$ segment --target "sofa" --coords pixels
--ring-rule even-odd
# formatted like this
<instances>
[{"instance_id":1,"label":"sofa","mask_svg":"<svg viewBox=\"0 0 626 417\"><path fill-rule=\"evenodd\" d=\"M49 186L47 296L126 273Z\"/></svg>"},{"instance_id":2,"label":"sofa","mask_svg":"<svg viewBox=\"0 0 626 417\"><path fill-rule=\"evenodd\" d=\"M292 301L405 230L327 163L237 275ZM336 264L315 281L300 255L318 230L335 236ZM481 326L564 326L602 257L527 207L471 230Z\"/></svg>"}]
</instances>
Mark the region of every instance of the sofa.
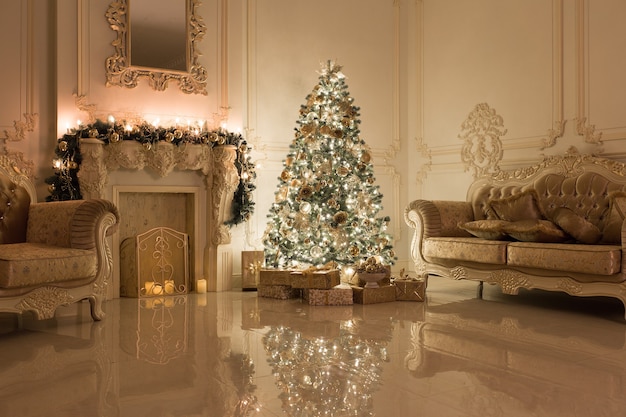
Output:
<instances>
[{"instance_id":1,"label":"sofa","mask_svg":"<svg viewBox=\"0 0 626 417\"><path fill-rule=\"evenodd\" d=\"M106 237L113 232L119 220L119 213L111 202L104 200L80 200L37 203L35 189L30 179L8 164L6 159L0 157L0 312L23 313L29 311L33 313L36 319L48 319L53 317L57 307L88 299L93 320L100 320L105 316L101 305L106 296L106 286L112 270L112 258Z\"/></svg>"},{"instance_id":2,"label":"sofa","mask_svg":"<svg viewBox=\"0 0 626 417\"><path fill-rule=\"evenodd\" d=\"M563 155L547 156L538 164L510 171L499 170L475 179L468 189L466 201L414 200L405 209L405 221L414 231L411 246L411 255L417 274L425 278L431 275L479 281L478 295L482 296L483 283L498 284L505 294L517 294L520 288L563 292L576 296L604 296L617 298L626 306L626 227L623 222L626 211L626 163L577 152L574 147Z\"/></svg>"}]
</instances>

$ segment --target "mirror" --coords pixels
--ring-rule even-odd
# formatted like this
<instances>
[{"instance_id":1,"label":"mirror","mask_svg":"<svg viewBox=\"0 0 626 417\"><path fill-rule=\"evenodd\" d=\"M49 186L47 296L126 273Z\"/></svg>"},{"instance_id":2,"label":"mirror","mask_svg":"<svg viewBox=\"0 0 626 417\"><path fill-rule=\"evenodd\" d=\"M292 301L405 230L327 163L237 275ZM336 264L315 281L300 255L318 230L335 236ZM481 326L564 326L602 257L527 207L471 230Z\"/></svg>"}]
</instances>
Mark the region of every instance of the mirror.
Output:
<instances>
[{"instance_id":1,"label":"mirror","mask_svg":"<svg viewBox=\"0 0 626 417\"><path fill-rule=\"evenodd\" d=\"M117 39L112 43L116 52L106 60L106 86L136 87L141 78L146 78L152 88L160 92L166 89L170 80L177 81L181 90L186 93L207 94L206 87L207 77L206 70L199 62L199 53L196 47L207 30L196 10L200 3L199 0L174 0L162 1L155 6L155 0L115 0L109 6L106 15L109 25L117 34Z\"/></svg>"}]
</instances>

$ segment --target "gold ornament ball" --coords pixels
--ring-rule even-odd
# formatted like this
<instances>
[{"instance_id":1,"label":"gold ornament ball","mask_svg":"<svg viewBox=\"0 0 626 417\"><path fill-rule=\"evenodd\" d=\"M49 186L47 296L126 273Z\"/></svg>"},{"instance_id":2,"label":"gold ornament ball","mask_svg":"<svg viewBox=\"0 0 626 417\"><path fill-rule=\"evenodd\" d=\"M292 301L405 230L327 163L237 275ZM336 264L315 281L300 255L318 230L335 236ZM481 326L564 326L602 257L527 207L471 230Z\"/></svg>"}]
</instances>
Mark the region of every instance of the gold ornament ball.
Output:
<instances>
[{"instance_id":1,"label":"gold ornament ball","mask_svg":"<svg viewBox=\"0 0 626 417\"><path fill-rule=\"evenodd\" d=\"M68 143L65 141L61 141L58 146L60 151L64 152L66 151L68 147Z\"/></svg>"},{"instance_id":2,"label":"gold ornament ball","mask_svg":"<svg viewBox=\"0 0 626 417\"><path fill-rule=\"evenodd\" d=\"M78 168L78 164L74 161L70 161L68 164L68 167L71 169L76 169Z\"/></svg>"},{"instance_id":3,"label":"gold ornament ball","mask_svg":"<svg viewBox=\"0 0 626 417\"><path fill-rule=\"evenodd\" d=\"M98 137L99 133L97 129L92 129L90 130L89 131L89 137L94 138Z\"/></svg>"},{"instance_id":4,"label":"gold ornament ball","mask_svg":"<svg viewBox=\"0 0 626 417\"><path fill-rule=\"evenodd\" d=\"M171 143L174 139L174 134L171 132L167 132L165 135L165 141Z\"/></svg>"},{"instance_id":5,"label":"gold ornament ball","mask_svg":"<svg viewBox=\"0 0 626 417\"><path fill-rule=\"evenodd\" d=\"M150 142L144 142L143 145L144 149L147 150L151 150L152 146Z\"/></svg>"},{"instance_id":6,"label":"gold ornament ball","mask_svg":"<svg viewBox=\"0 0 626 417\"><path fill-rule=\"evenodd\" d=\"M114 143L118 142L120 138L119 134L116 132L114 132L110 134L110 141Z\"/></svg>"},{"instance_id":7,"label":"gold ornament ball","mask_svg":"<svg viewBox=\"0 0 626 417\"><path fill-rule=\"evenodd\" d=\"M54 184L50 184L48 187L48 191L51 193L53 193L55 190L55 186Z\"/></svg>"}]
</instances>

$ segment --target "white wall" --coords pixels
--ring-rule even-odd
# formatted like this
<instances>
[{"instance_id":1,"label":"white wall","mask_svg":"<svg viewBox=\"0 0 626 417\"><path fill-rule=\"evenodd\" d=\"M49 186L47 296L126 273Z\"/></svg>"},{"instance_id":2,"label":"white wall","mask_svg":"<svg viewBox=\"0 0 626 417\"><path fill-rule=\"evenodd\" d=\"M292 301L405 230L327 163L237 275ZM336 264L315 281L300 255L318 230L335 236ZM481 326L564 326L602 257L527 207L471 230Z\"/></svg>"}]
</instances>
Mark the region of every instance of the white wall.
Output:
<instances>
[{"instance_id":1,"label":"white wall","mask_svg":"<svg viewBox=\"0 0 626 417\"><path fill-rule=\"evenodd\" d=\"M403 209L410 200L418 198L463 199L474 172L460 159L464 143L461 126L478 104L485 103L502 121L502 158L497 165L506 169L536 161L544 154L562 153L573 145L583 152L592 152L624 160L626 132L626 78L626 28L620 22L626 14L626 4L621 0L472 0L317 0L203 0L200 13L209 29L199 47L203 54L201 61L209 71L207 96L182 94L174 84L162 93L152 90L144 81L137 88L105 87L104 60L112 54L115 35L104 18L109 1L65 0L38 2L23 0L0 3L3 63L0 72L4 99L0 105L0 139L24 131L24 139L5 143L5 151L19 150L34 164L41 199L47 194L43 179L49 175L55 140L68 124L86 116L85 108L100 115L133 113L163 120L188 117L227 123L230 130L241 129L255 148L255 157L263 167L259 171L256 214L250 222L232 230L236 277L241 273L238 251L259 248L267 212L304 98L316 84L321 61L332 59L343 65L351 95L361 110L361 134L374 151L377 178L384 196L384 214L390 214L399 260L396 269L409 266L409 232L403 221ZM34 114L39 115L34 126L21 127ZM79 104L76 95L85 97Z\"/></svg>"}]
</instances>

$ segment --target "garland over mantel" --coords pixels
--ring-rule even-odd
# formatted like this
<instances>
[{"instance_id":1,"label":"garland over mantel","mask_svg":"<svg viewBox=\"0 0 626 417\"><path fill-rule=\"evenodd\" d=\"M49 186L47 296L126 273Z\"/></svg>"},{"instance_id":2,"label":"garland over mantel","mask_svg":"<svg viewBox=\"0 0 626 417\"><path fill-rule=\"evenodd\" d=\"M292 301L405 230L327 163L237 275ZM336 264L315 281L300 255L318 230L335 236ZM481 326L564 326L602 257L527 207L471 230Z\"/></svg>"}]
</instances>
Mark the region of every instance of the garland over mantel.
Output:
<instances>
[{"instance_id":1,"label":"garland over mantel","mask_svg":"<svg viewBox=\"0 0 626 417\"><path fill-rule=\"evenodd\" d=\"M80 124L77 128L71 129L58 140L55 150L56 157L53 161L54 174L46 179L50 194L45 201L77 200L82 199L78 178L82 157L80 151L80 138L93 138L101 140L106 144L124 141L135 141L141 143L146 150L151 150L154 144L164 141L179 146L190 144L204 144L212 147L227 145L235 146L237 156L235 162L239 177L239 183L233 197L233 217L225 224L234 225L247 221L254 211L254 202L252 196L255 186L256 173L254 164L251 160L251 148L241 134L228 131L224 129L205 130L191 126L160 127L144 122L137 125L118 123L113 119L106 122L97 119L95 123L84 125Z\"/></svg>"}]
</instances>

